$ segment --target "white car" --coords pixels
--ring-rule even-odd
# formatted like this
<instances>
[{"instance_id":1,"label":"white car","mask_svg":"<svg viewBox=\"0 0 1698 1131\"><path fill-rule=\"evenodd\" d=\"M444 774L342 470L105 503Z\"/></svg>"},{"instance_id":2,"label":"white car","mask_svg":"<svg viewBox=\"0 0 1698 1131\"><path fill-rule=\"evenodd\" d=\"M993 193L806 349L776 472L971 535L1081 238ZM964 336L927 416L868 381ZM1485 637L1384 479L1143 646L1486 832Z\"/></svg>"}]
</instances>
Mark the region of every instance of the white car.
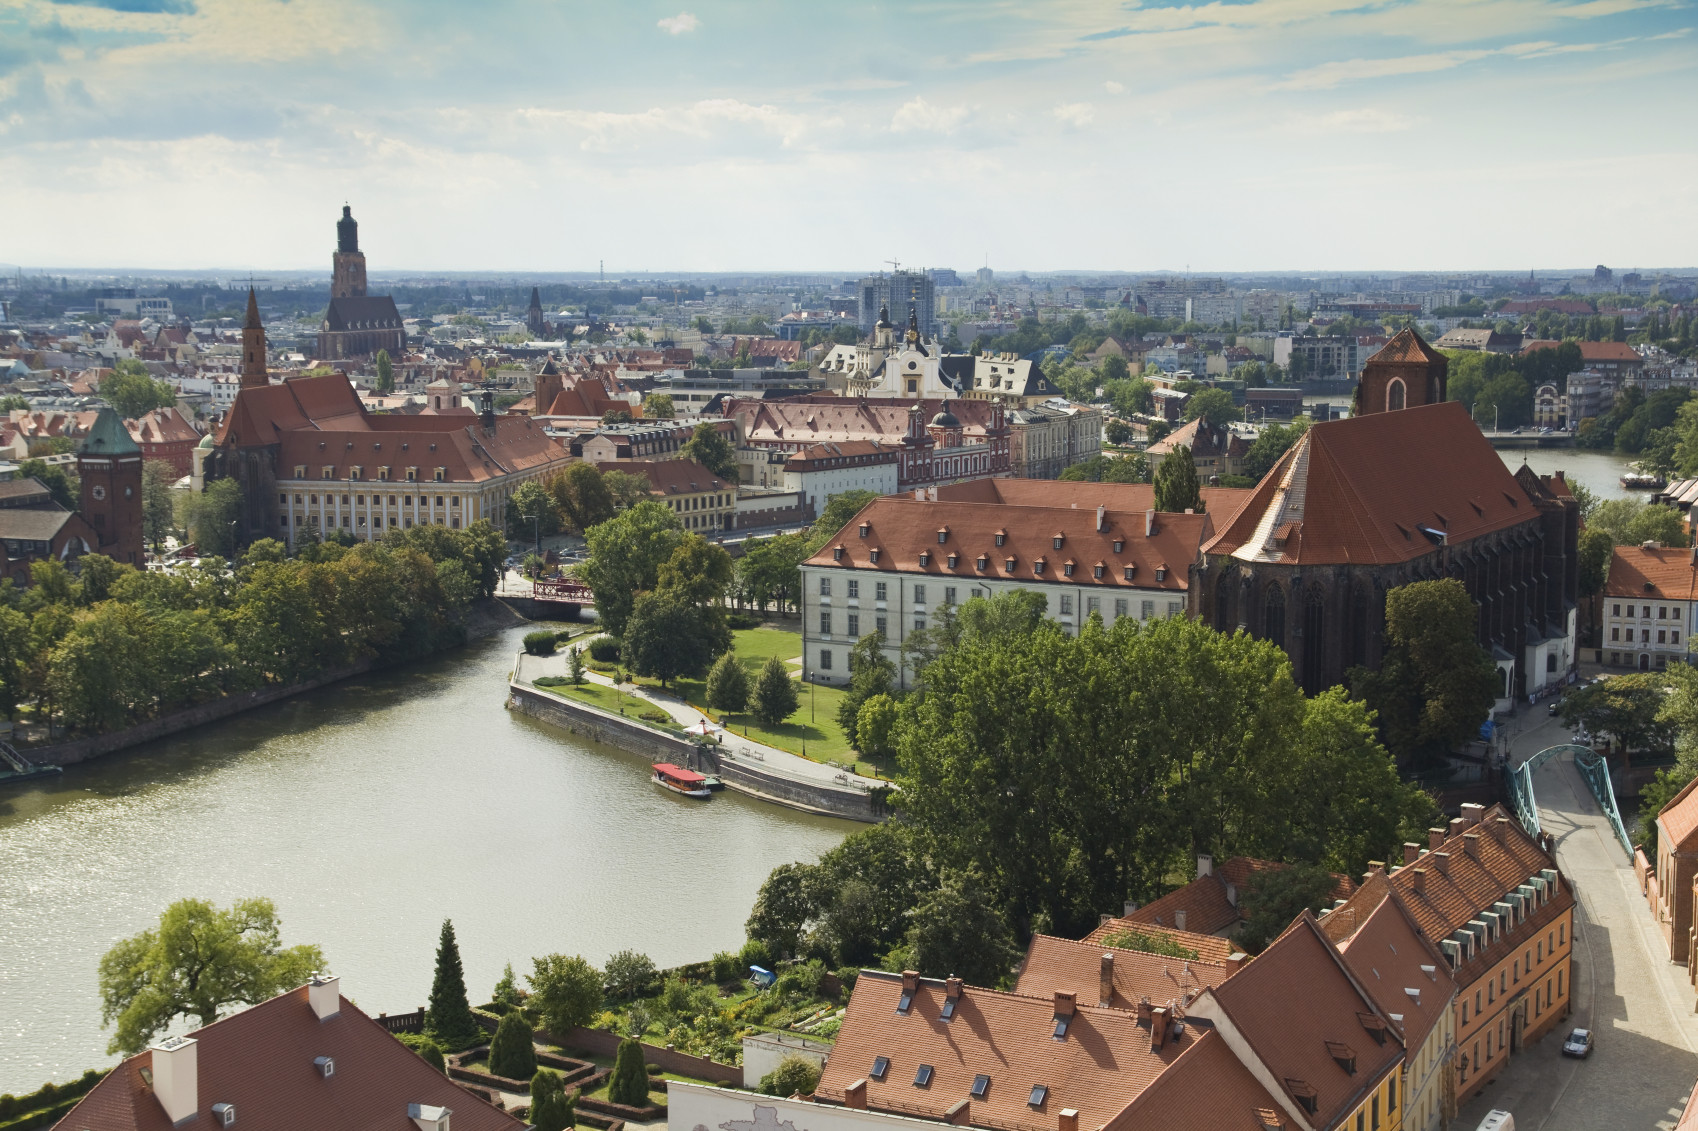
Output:
<instances>
[{"instance_id":1,"label":"white car","mask_svg":"<svg viewBox=\"0 0 1698 1131\"><path fill-rule=\"evenodd\" d=\"M1575 1027L1564 1041L1561 1049L1562 1055L1583 1058L1589 1057L1594 1047L1594 1036L1591 1030Z\"/></svg>"}]
</instances>

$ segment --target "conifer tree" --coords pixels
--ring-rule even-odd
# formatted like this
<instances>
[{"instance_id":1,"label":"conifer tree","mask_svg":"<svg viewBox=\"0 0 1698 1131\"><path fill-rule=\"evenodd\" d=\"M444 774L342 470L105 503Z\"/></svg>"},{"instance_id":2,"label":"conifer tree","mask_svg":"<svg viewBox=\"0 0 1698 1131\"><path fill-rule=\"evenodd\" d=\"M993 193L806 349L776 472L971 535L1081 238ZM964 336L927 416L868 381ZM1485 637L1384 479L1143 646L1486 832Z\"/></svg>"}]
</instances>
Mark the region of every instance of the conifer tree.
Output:
<instances>
[{"instance_id":1,"label":"conifer tree","mask_svg":"<svg viewBox=\"0 0 1698 1131\"><path fill-rule=\"evenodd\" d=\"M441 929L434 979L429 999L426 1030L449 1050L465 1048L477 1039L481 1031L471 1012L466 991L462 964L451 920L445 919Z\"/></svg>"},{"instance_id":2,"label":"conifer tree","mask_svg":"<svg viewBox=\"0 0 1698 1131\"><path fill-rule=\"evenodd\" d=\"M561 1074L546 1068L538 1068L532 1078L530 1091L531 1101L529 1120L537 1131L567 1131L574 1126L575 1118L573 1099L566 1096Z\"/></svg>"},{"instance_id":3,"label":"conifer tree","mask_svg":"<svg viewBox=\"0 0 1698 1131\"><path fill-rule=\"evenodd\" d=\"M776 726L794 712L799 702L799 696L787 667L776 655L768 659L760 674L754 692L753 712L760 723L766 726Z\"/></svg>"},{"instance_id":4,"label":"conifer tree","mask_svg":"<svg viewBox=\"0 0 1698 1131\"><path fill-rule=\"evenodd\" d=\"M722 712L740 712L747 707L749 695L749 683L747 674L734 652L724 652L709 672L706 684L707 701L709 706Z\"/></svg>"},{"instance_id":5,"label":"conifer tree","mask_svg":"<svg viewBox=\"0 0 1698 1131\"><path fill-rule=\"evenodd\" d=\"M1164 459L1156 473L1154 481L1155 509L1160 512L1181 513L1188 509L1202 511L1200 488L1191 450L1188 446L1180 445L1172 450Z\"/></svg>"},{"instance_id":6,"label":"conifer tree","mask_svg":"<svg viewBox=\"0 0 1698 1131\"><path fill-rule=\"evenodd\" d=\"M530 1078L536 1069L533 1031L519 1010L512 1010L503 1016L492 1041L488 1059L489 1071L494 1075L521 1080Z\"/></svg>"},{"instance_id":7,"label":"conifer tree","mask_svg":"<svg viewBox=\"0 0 1698 1131\"><path fill-rule=\"evenodd\" d=\"M645 1106L648 1102L648 1077L642 1054L640 1043L636 1039L628 1038L619 1045L614 1068L608 1084L608 1097L611 1102L636 1107Z\"/></svg>"}]
</instances>

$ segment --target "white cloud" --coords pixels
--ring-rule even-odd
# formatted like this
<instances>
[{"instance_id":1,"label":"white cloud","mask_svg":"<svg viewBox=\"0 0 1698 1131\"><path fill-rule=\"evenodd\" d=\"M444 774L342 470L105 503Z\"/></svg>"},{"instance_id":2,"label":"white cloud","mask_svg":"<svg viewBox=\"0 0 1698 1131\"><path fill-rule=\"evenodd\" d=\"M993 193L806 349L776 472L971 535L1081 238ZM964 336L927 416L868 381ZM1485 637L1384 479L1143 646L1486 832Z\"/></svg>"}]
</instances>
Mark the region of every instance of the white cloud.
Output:
<instances>
[{"instance_id":1,"label":"white cloud","mask_svg":"<svg viewBox=\"0 0 1698 1131\"><path fill-rule=\"evenodd\" d=\"M657 26L669 34L676 36L696 30L700 25L699 19L693 14L686 11L672 17L663 18L657 21Z\"/></svg>"},{"instance_id":2,"label":"white cloud","mask_svg":"<svg viewBox=\"0 0 1698 1131\"><path fill-rule=\"evenodd\" d=\"M1086 102L1058 105L1053 110L1054 117L1059 121L1077 128L1082 128L1089 125L1092 121L1094 116L1094 109L1093 104Z\"/></svg>"},{"instance_id":3,"label":"white cloud","mask_svg":"<svg viewBox=\"0 0 1698 1131\"><path fill-rule=\"evenodd\" d=\"M1336 111L1329 113L1302 117L1292 122L1292 128L1301 132L1334 134L1339 133L1359 133L1374 134L1400 132L1413 128L1417 123L1413 117L1378 108L1363 107Z\"/></svg>"},{"instance_id":4,"label":"white cloud","mask_svg":"<svg viewBox=\"0 0 1698 1131\"><path fill-rule=\"evenodd\" d=\"M902 105L893 115L890 128L894 132L933 132L947 134L954 133L969 115L970 111L966 106L937 106L929 102L922 96Z\"/></svg>"},{"instance_id":5,"label":"white cloud","mask_svg":"<svg viewBox=\"0 0 1698 1131\"><path fill-rule=\"evenodd\" d=\"M1103 85L1106 92L1117 95L1124 93L1126 88L1120 82L1112 80L1107 80Z\"/></svg>"},{"instance_id":6,"label":"white cloud","mask_svg":"<svg viewBox=\"0 0 1698 1131\"><path fill-rule=\"evenodd\" d=\"M1276 85L1276 89L1305 90L1332 89L1341 83L1366 79L1438 72L1451 69L1497 53L1489 50L1458 50L1392 58L1343 60L1324 63L1292 74L1283 82Z\"/></svg>"}]
</instances>

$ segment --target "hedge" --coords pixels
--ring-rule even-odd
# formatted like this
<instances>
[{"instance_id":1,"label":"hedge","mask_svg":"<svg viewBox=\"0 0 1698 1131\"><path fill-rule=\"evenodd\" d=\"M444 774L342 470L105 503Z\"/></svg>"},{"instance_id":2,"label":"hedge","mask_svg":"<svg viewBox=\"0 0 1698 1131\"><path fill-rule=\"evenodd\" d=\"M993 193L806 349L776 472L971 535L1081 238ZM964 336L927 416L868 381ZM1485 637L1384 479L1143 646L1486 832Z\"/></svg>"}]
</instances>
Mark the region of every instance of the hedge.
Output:
<instances>
[{"instance_id":1,"label":"hedge","mask_svg":"<svg viewBox=\"0 0 1698 1131\"><path fill-rule=\"evenodd\" d=\"M591 641L589 645L589 654L591 659L606 663L614 663L619 661L622 651L622 641L615 637L603 635Z\"/></svg>"},{"instance_id":2,"label":"hedge","mask_svg":"<svg viewBox=\"0 0 1698 1131\"><path fill-rule=\"evenodd\" d=\"M0 1095L0 1130L12 1131L26 1126L18 1117L29 1118L50 1107L62 1114L68 1107L63 1102L68 1099L73 1102L91 1089L107 1073L99 1070L89 1069L77 1080L62 1085L48 1082L34 1092L20 1096ZM48 1119L47 1123L30 1123L29 1127L44 1126L53 1121Z\"/></svg>"}]
</instances>

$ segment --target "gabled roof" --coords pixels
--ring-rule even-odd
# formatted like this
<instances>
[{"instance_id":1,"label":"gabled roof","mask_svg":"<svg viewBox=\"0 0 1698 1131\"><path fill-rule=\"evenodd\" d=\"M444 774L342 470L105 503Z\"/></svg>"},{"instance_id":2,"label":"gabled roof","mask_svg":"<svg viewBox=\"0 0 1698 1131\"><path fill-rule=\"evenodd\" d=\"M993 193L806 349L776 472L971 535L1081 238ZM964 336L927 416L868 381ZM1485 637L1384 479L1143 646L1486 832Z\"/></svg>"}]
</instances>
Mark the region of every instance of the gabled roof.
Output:
<instances>
[{"instance_id":1,"label":"gabled roof","mask_svg":"<svg viewBox=\"0 0 1698 1131\"><path fill-rule=\"evenodd\" d=\"M1202 990L1221 983L1237 969L1237 965L1224 961L1189 960L1035 934L1031 941L1014 992L1043 998L1059 991L1075 993L1079 1002L1134 1011L1142 1000L1158 1006L1179 1005L1182 1009ZM1103 1001L1100 994L1105 959L1111 976L1110 1000Z\"/></svg>"},{"instance_id":2,"label":"gabled roof","mask_svg":"<svg viewBox=\"0 0 1698 1131\"><path fill-rule=\"evenodd\" d=\"M1086 936L1081 942L1102 948L1107 938L1131 930L1175 943L1197 952L1200 960L1211 963L1222 963L1239 950L1230 940L1219 936L1158 926L1134 921L1128 918L1109 918ZM1123 943L1120 949L1128 949Z\"/></svg>"},{"instance_id":3,"label":"gabled roof","mask_svg":"<svg viewBox=\"0 0 1698 1131\"><path fill-rule=\"evenodd\" d=\"M1659 853L1665 844L1677 851L1691 851L1698 848L1698 793L1694 787L1698 785L1698 779L1694 779L1658 811L1657 820L1659 836Z\"/></svg>"},{"instance_id":4,"label":"gabled roof","mask_svg":"<svg viewBox=\"0 0 1698 1131\"><path fill-rule=\"evenodd\" d=\"M1401 1062L1403 1049L1376 1006L1358 987L1338 953L1307 911L1237 975L1205 994L1192 1011L1213 1018L1217 1005L1275 1079L1285 1083L1288 1104L1311 1088L1318 1106L1312 1125L1325 1128L1356 1106Z\"/></svg>"},{"instance_id":5,"label":"gabled roof","mask_svg":"<svg viewBox=\"0 0 1698 1131\"><path fill-rule=\"evenodd\" d=\"M1444 355L1427 343L1411 329L1406 328L1392 337L1381 349L1374 354L1373 360L1378 363L1411 364L1428 364L1434 362L1446 362Z\"/></svg>"},{"instance_id":6,"label":"gabled roof","mask_svg":"<svg viewBox=\"0 0 1698 1131\"><path fill-rule=\"evenodd\" d=\"M1279 1108L1279 1103L1241 1062L1218 1031L1206 1031L1164 1073L1103 1127L1102 1131L1266 1131L1270 1128L1295 1129L1297 1125Z\"/></svg>"},{"instance_id":7,"label":"gabled roof","mask_svg":"<svg viewBox=\"0 0 1698 1131\"><path fill-rule=\"evenodd\" d=\"M401 1043L345 997L340 997L340 1012L321 1022L309 1002L305 986L195 1031L199 1103L193 1126L211 1128L219 1125L210 1108L217 1103L233 1104L241 1131L415 1131L406 1109L414 1103L451 1108L454 1131L520 1131L525 1125L454 1083ZM153 1054L151 1050L125 1060L89 1092L60 1123L80 1131L171 1131L172 1124L149 1084ZM319 1057L331 1057L335 1073L326 1079L313 1062Z\"/></svg>"},{"instance_id":8,"label":"gabled roof","mask_svg":"<svg viewBox=\"0 0 1698 1131\"><path fill-rule=\"evenodd\" d=\"M651 493L668 496L727 490L728 484L695 460L681 458L656 461L606 461L596 464L601 472L615 471L644 476L649 482Z\"/></svg>"},{"instance_id":9,"label":"gabled roof","mask_svg":"<svg viewBox=\"0 0 1698 1131\"><path fill-rule=\"evenodd\" d=\"M1613 551L1604 592L1608 596L1647 600L1655 599L1689 601L1698 600L1698 563L1692 550L1685 547L1666 547L1616 546Z\"/></svg>"},{"instance_id":10,"label":"gabled roof","mask_svg":"<svg viewBox=\"0 0 1698 1131\"><path fill-rule=\"evenodd\" d=\"M333 297L330 301L324 317L325 330L334 332L376 329L402 329L402 320L391 296L362 296L358 297Z\"/></svg>"},{"instance_id":11,"label":"gabled roof","mask_svg":"<svg viewBox=\"0 0 1698 1131\"><path fill-rule=\"evenodd\" d=\"M1333 932L1330 913L1320 920L1324 931L1339 947L1347 966L1404 1038L1407 1049L1418 1050L1449 1006L1456 989L1446 958L1423 936L1397 892L1384 875L1369 876L1357 901L1364 909L1377 902L1343 939Z\"/></svg>"},{"instance_id":12,"label":"gabled roof","mask_svg":"<svg viewBox=\"0 0 1698 1131\"><path fill-rule=\"evenodd\" d=\"M1315 424L1279 461L1206 550L1211 554L1230 554L1245 560L1303 564L1396 564L1432 553L1445 537L1452 545L1525 522L1537 515L1533 503L1459 402L1445 402L1398 411L1377 413Z\"/></svg>"},{"instance_id":13,"label":"gabled roof","mask_svg":"<svg viewBox=\"0 0 1698 1131\"><path fill-rule=\"evenodd\" d=\"M1209 872L1132 912L1125 919L1127 923L1178 926L1179 912L1184 911L1185 931L1214 934L1228 930L1241 920L1240 906L1243 895L1255 888L1257 876L1287 869L1288 864L1240 856L1212 866ZM1356 884L1347 876L1334 873L1333 899L1346 899L1354 893Z\"/></svg>"},{"instance_id":14,"label":"gabled roof","mask_svg":"<svg viewBox=\"0 0 1698 1131\"><path fill-rule=\"evenodd\" d=\"M904 991L903 976L868 969L859 975L835 1046L815 1093L827 1102L842 1103L848 1083L866 1079L868 1108L944 1121L958 1102L968 1101L968 1123L1011 1131L1055 1131L1061 1109L1076 1109L1080 1131L1101 1127L1200 1039L1192 1026L1154 1052L1147 1022L1141 1026L1136 1012L1077 1004L1062 1039L1055 1038L1057 1003L1054 999L962 986L951 1021L940 1017L948 992L945 981L918 978L907 1014L896 1012ZM990 1077L983 1099L970 1096L977 1075ZM1034 1107L1028 1102L1035 1085L1048 1088L1044 1102ZM882 1080L871 1077L876 1057L890 1059ZM921 1064L933 1069L928 1086L915 1085Z\"/></svg>"}]
</instances>

